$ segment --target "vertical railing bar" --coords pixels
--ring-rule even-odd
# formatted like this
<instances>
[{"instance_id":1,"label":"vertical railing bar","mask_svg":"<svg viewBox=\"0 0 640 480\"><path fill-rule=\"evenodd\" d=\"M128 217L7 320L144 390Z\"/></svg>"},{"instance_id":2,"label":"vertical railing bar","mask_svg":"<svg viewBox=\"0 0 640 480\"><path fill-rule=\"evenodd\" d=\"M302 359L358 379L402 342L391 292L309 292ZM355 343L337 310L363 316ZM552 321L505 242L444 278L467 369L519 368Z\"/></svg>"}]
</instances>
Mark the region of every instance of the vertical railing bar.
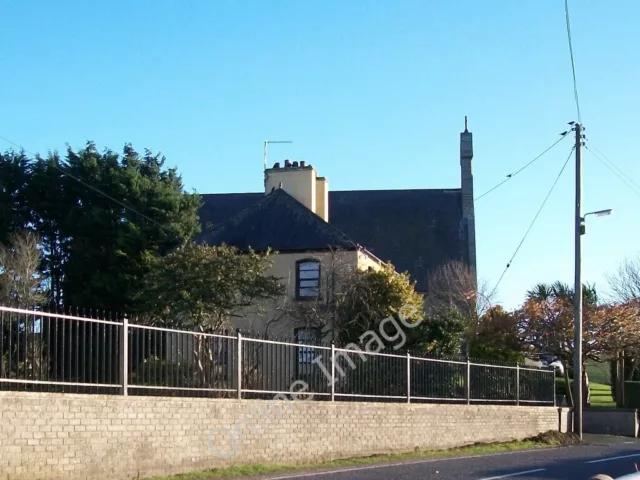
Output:
<instances>
[{"instance_id":1,"label":"vertical railing bar","mask_svg":"<svg viewBox=\"0 0 640 480\"><path fill-rule=\"evenodd\" d=\"M237 329L237 356L236 363L237 361L236 370L237 392L237 398L242 400L242 335L240 329Z\"/></svg>"},{"instance_id":2,"label":"vertical railing bar","mask_svg":"<svg viewBox=\"0 0 640 480\"><path fill-rule=\"evenodd\" d=\"M11 376L12 368L13 346L12 344L13 342L13 315L9 312L9 329L8 336L9 334L8 349L8 367L7 376L9 377Z\"/></svg>"},{"instance_id":3,"label":"vertical railing bar","mask_svg":"<svg viewBox=\"0 0 640 480\"><path fill-rule=\"evenodd\" d=\"M146 330L147 336L145 361L149 367L144 370L147 375L147 383L152 385L152 378L151 380L152 373L152 369L150 364L152 357L151 351L152 349L151 340L152 330Z\"/></svg>"},{"instance_id":4,"label":"vertical railing bar","mask_svg":"<svg viewBox=\"0 0 640 480\"><path fill-rule=\"evenodd\" d=\"M154 375L153 384L157 386L160 382L158 381L159 373L159 369L161 375L161 371L162 359L161 352L158 352L159 347L158 342L158 336L163 332L154 332L153 344L154 346Z\"/></svg>"},{"instance_id":5,"label":"vertical railing bar","mask_svg":"<svg viewBox=\"0 0 640 480\"><path fill-rule=\"evenodd\" d=\"M127 316L123 316L123 319L118 331L119 356L122 355L120 351L125 348L127 348L127 378L129 382L132 377L133 379L134 367L134 355L133 350L135 349L134 340L135 329L130 330L132 331L127 331L126 336L124 333L120 333L120 329L124 329L124 319ZM124 343L122 340L124 336Z\"/></svg>"},{"instance_id":6,"label":"vertical railing bar","mask_svg":"<svg viewBox=\"0 0 640 480\"><path fill-rule=\"evenodd\" d=\"M87 356L87 322L82 322L82 336L81 334L82 342L82 356L81 354L82 362L82 370L81 381L84 383L90 383L87 380L87 374L86 376L87 371L86 367L88 359Z\"/></svg>"},{"instance_id":7,"label":"vertical railing bar","mask_svg":"<svg viewBox=\"0 0 640 480\"><path fill-rule=\"evenodd\" d=\"M119 333L120 333L119 342L121 346L120 353L119 369L120 373L121 395L128 396L128 324L128 320L125 315L122 322Z\"/></svg>"},{"instance_id":8,"label":"vertical railing bar","mask_svg":"<svg viewBox=\"0 0 640 480\"><path fill-rule=\"evenodd\" d=\"M89 330L89 354L88 358L89 368L89 383L96 382L97 384L97 376L94 371L94 353L93 349L94 333L95 324L87 322Z\"/></svg>"},{"instance_id":9,"label":"vertical railing bar","mask_svg":"<svg viewBox=\"0 0 640 480\"><path fill-rule=\"evenodd\" d=\"M78 319L76 322L76 341L75 350L76 356L75 360L76 366L76 381L80 382L80 359L79 355L80 347L80 322ZM84 323L86 322L81 322Z\"/></svg>"},{"instance_id":10,"label":"vertical railing bar","mask_svg":"<svg viewBox=\"0 0 640 480\"><path fill-rule=\"evenodd\" d=\"M518 363L516 366L516 405L520 405L520 367Z\"/></svg>"},{"instance_id":11,"label":"vertical railing bar","mask_svg":"<svg viewBox=\"0 0 640 480\"><path fill-rule=\"evenodd\" d=\"M39 341L38 344L38 364L39 366L37 378L39 380L45 380L43 377L43 368L44 360L43 356L44 348L43 343L45 327L44 326L44 318L46 317L41 317L39 321L40 329L38 337ZM34 333L35 331L35 325L34 327ZM2 357L0 354L0 360Z\"/></svg>"},{"instance_id":12,"label":"vertical railing bar","mask_svg":"<svg viewBox=\"0 0 640 480\"><path fill-rule=\"evenodd\" d=\"M115 358L114 343L114 334L115 326L111 325L109 329L109 353L108 376L109 376L108 383L114 383L113 372L113 361L116 357ZM110 320L115 320L116 316L115 314L110 315Z\"/></svg>"},{"instance_id":13,"label":"vertical railing bar","mask_svg":"<svg viewBox=\"0 0 640 480\"><path fill-rule=\"evenodd\" d=\"M177 387L177 369L173 367L176 363L177 356L176 347L176 337L177 333L173 332L170 337L171 339L171 368L169 369L169 373L170 383L172 387Z\"/></svg>"},{"instance_id":14,"label":"vertical railing bar","mask_svg":"<svg viewBox=\"0 0 640 480\"><path fill-rule=\"evenodd\" d=\"M28 358L29 354L28 349L29 344L28 340L29 320L31 315L27 314L24 321L24 329L25 337L23 343L24 352L23 369L24 380L28 380ZM18 347L18 370L19 372L20 360L20 350ZM18 340L20 337L20 331L18 334ZM21 326L19 322L18 327ZM20 379L20 376L16 377ZM25 385L25 389L27 388Z\"/></svg>"},{"instance_id":15,"label":"vertical railing bar","mask_svg":"<svg viewBox=\"0 0 640 480\"><path fill-rule=\"evenodd\" d=\"M335 400L335 385L336 381L335 376L336 371L335 368L335 345L333 341L332 340L331 347L331 375L330 379L331 385L331 401L334 402Z\"/></svg>"},{"instance_id":16,"label":"vertical railing bar","mask_svg":"<svg viewBox=\"0 0 640 480\"><path fill-rule=\"evenodd\" d=\"M26 339L25 344L25 379L29 379L33 380L35 373L33 362L35 361L35 352L34 348L35 336L34 338L35 328L35 312L30 320L29 317L25 324L25 335ZM29 339L30 334L31 324L33 324L33 333L31 335L31 339ZM29 353L29 346L31 349L31 354Z\"/></svg>"},{"instance_id":17,"label":"vertical railing bar","mask_svg":"<svg viewBox=\"0 0 640 480\"><path fill-rule=\"evenodd\" d=\"M4 355L4 339L5 317L5 312L0 310L0 378L5 377L6 373L5 374Z\"/></svg>"},{"instance_id":18,"label":"vertical railing bar","mask_svg":"<svg viewBox=\"0 0 640 480\"><path fill-rule=\"evenodd\" d=\"M106 371L107 351L106 353L107 343L106 330L107 324L102 324L102 342L102 346L101 369L101 380L104 384L106 381Z\"/></svg>"},{"instance_id":19,"label":"vertical railing bar","mask_svg":"<svg viewBox=\"0 0 640 480\"><path fill-rule=\"evenodd\" d=\"M406 365L407 371L407 403L411 403L411 357L410 352L407 352L407 367Z\"/></svg>"},{"instance_id":20,"label":"vertical railing bar","mask_svg":"<svg viewBox=\"0 0 640 480\"><path fill-rule=\"evenodd\" d=\"M61 377L62 381L66 381L65 374L65 366L66 360L65 343L65 336L66 326L65 319L61 317L62 329L62 335L61 348L62 352L61 357ZM66 387L62 387L64 391L64 389Z\"/></svg>"},{"instance_id":21,"label":"vertical railing bar","mask_svg":"<svg viewBox=\"0 0 640 480\"><path fill-rule=\"evenodd\" d=\"M159 332L160 339L159 342L159 350L161 361L160 371L158 383L159 386L167 386L168 384L166 376L166 372L168 371L168 364L166 350L165 339L167 332L161 331L163 332Z\"/></svg>"},{"instance_id":22,"label":"vertical railing bar","mask_svg":"<svg viewBox=\"0 0 640 480\"><path fill-rule=\"evenodd\" d=\"M52 356L53 360L53 367L52 365L54 376L54 380L59 380L59 331L58 327L59 321L59 317L56 316L53 320L55 332L55 335L52 336L53 340L53 346L52 350L53 350Z\"/></svg>"},{"instance_id":23,"label":"vertical railing bar","mask_svg":"<svg viewBox=\"0 0 640 480\"><path fill-rule=\"evenodd\" d=\"M30 376L32 380L37 379L35 378L36 372L34 364L37 361L35 357L35 312L32 321L32 329L31 338L29 342L31 349L30 361L28 367L30 372ZM26 330L26 336L29 337L29 329ZM27 348L27 357L29 357L28 350Z\"/></svg>"},{"instance_id":24,"label":"vertical railing bar","mask_svg":"<svg viewBox=\"0 0 640 480\"><path fill-rule=\"evenodd\" d=\"M465 392L467 404L470 404L471 396L471 363L469 359L467 357L466 368L466 379Z\"/></svg>"}]
</instances>

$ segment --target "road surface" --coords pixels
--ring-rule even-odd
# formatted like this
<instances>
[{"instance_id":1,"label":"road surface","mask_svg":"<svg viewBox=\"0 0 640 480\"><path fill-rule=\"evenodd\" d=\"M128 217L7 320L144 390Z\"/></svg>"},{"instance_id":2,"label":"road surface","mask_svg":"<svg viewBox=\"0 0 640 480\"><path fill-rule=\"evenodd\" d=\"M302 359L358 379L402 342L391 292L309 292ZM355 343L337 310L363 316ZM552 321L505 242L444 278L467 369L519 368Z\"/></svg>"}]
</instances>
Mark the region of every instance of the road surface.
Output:
<instances>
[{"instance_id":1,"label":"road surface","mask_svg":"<svg viewBox=\"0 0 640 480\"><path fill-rule=\"evenodd\" d=\"M640 441L632 439L623 439L612 437L585 437L586 444L568 447L501 454L401 462L395 464L375 465L306 472L300 472L261 477L266 480L385 480L389 479L410 480L493 480L513 478L517 480L587 480L595 474L606 474L614 478L635 472L635 461L640 465Z\"/></svg>"}]
</instances>

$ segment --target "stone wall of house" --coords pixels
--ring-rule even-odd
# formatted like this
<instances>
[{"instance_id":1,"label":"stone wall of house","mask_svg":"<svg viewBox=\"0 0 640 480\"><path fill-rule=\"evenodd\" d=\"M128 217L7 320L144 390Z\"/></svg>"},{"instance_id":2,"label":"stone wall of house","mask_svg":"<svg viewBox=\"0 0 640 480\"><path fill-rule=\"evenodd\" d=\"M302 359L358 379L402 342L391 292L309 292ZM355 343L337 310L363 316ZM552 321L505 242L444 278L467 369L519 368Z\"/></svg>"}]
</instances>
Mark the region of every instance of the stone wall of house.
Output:
<instances>
[{"instance_id":1,"label":"stone wall of house","mask_svg":"<svg viewBox=\"0 0 640 480\"><path fill-rule=\"evenodd\" d=\"M538 407L360 403L345 402L187 399L162 397L133 397L17 392L0 392L0 479L100 479L119 480L241 464L299 463L362 455L454 447L472 443L517 440L546 431L566 428L566 413L552 407Z\"/></svg>"}]
</instances>

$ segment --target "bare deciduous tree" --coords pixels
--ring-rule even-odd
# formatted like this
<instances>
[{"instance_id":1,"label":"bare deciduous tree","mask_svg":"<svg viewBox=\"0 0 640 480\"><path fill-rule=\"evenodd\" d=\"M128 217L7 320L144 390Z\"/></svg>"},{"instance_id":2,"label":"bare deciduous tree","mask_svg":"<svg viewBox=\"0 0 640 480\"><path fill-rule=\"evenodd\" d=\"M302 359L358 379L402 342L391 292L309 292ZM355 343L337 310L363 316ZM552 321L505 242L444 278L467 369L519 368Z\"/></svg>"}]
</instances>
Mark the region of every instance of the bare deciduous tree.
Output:
<instances>
[{"instance_id":1,"label":"bare deciduous tree","mask_svg":"<svg viewBox=\"0 0 640 480\"><path fill-rule=\"evenodd\" d=\"M612 292L614 301L620 304L624 304L631 308L636 312L640 311L640 254L633 258L626 258L619 266L615 273L607 275L608 284ZM619 359L630 358L630 369L624 372L624 378L618 378L617 381L622 383L626 379L633 379L640 362L640 336L638 336L640 314L635 316L632 322L628 322L619 340L616 345L617 347L613 356L620 367L626 363Z\"/></svg>"},{"instance_id":2,"label":"bare deciduous tree","mask_svg":"<svg viewBox=\"0 0 640 480\"><path fill-rule=\"evenodd\" d=\"M0 244L0 305L17 308L32 309L42 304L46 297L43 292L43 280L38 271L41 259L38 237L30 232L20 232L12 235L7 245ZM34 319L17 314L16 318L9 317L8 322L0 324L0 329L3 329L2 336L4 354L0 361L0 376L7 376L5 364L8 359L12 359L14 364L20 370L35 372L42 371L41 366L43 359L41 352L43 345L39 334L40 326ZM29 348L25 348L28 339L30 343ZM11 376L16 371L7 373Z\"/></svg>"},{"instance_id":3,"label":"bare deciduous tree","mask_svg":"<svg viewBox=\"0 0 640 480\"><path fill-rule=\"evenodd\" d=\"M607 276L608 283L615 297L618 302L626 302L640 298L640 254L634 258L624 260L621 264L616 272Z\"/></svg>"},{"instance_id":4,"label":"bare deciduous tree","mask_svg":"<svg viewBox=\"0 0 640 480\"><path fill-rule=\"evenodd\" d=\"M13 235L8 245L0 245L0 302L4 305L19 308L32 308L42 303L45 299L42 289L43 280L38 271L41 260L41 253L38 247L39 242L37 236L30 232L21 232Z\"/></svg>"},{"instance_id":5,"label":"bare deciduous tree","mask_svg":"<svg viewBox=\"0 0 640 480\"><path fill-rule=\"evenodd\" d=\"M440 313L453 309L457 310L461 316L467 320L468 324L465 351L468 356L470 349L470 345L476 333L480 319L492 306L492 294L486 282L478 280L474 270L461 261L452 261L443 264L434 270L428 277L426 303L427 311L434 313Z\"/></svg>"}]
</instances>

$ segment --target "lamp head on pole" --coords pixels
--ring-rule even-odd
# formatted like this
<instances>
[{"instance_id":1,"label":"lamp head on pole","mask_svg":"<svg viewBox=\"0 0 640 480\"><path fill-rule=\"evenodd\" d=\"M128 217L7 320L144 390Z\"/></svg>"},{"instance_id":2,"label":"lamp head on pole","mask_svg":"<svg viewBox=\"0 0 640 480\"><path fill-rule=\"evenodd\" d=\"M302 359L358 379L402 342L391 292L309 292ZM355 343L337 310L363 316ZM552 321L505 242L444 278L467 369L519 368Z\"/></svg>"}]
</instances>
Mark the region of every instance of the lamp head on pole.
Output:
<instances>
[{"instance_id":1,"label":"lamp head on pole","mask_svg":"<svg viewBox=\"0 0 640 480\"><path fill-rule=\"evenodd\" d=\"M581 223L580 227L581 235L584 235L586 232L586 228L584 222L585 222L585 218L589 215L602 216L608 216L612 214L612 209L603 209L605 210L600 210L586 213L581 219Z\"/></svg>"},{"instance_id":2,"label":"lamp head on pole","mask_svg":"<svg viewBox=\"0 0 640 480\"><path fill-rule=\"evenodd\" d=\"M605 209L607 210L602 210L594 212L593 211L594 215L599 216L606 216L611 215L612 211L612 209Z\"/></svg>"},{"instance_id":3,"label":"lamp head on pole","mask_svg":"<svg viewBox=\"0 0 640 480\"><path fill-rule=\"evenodd\" d=\"M612 214L612 209L603 209L605 210L601 210L589 212L585 214L582 218L583 222L588 215L603 216L608 216Z\"/></svg>"}]
</instances>

